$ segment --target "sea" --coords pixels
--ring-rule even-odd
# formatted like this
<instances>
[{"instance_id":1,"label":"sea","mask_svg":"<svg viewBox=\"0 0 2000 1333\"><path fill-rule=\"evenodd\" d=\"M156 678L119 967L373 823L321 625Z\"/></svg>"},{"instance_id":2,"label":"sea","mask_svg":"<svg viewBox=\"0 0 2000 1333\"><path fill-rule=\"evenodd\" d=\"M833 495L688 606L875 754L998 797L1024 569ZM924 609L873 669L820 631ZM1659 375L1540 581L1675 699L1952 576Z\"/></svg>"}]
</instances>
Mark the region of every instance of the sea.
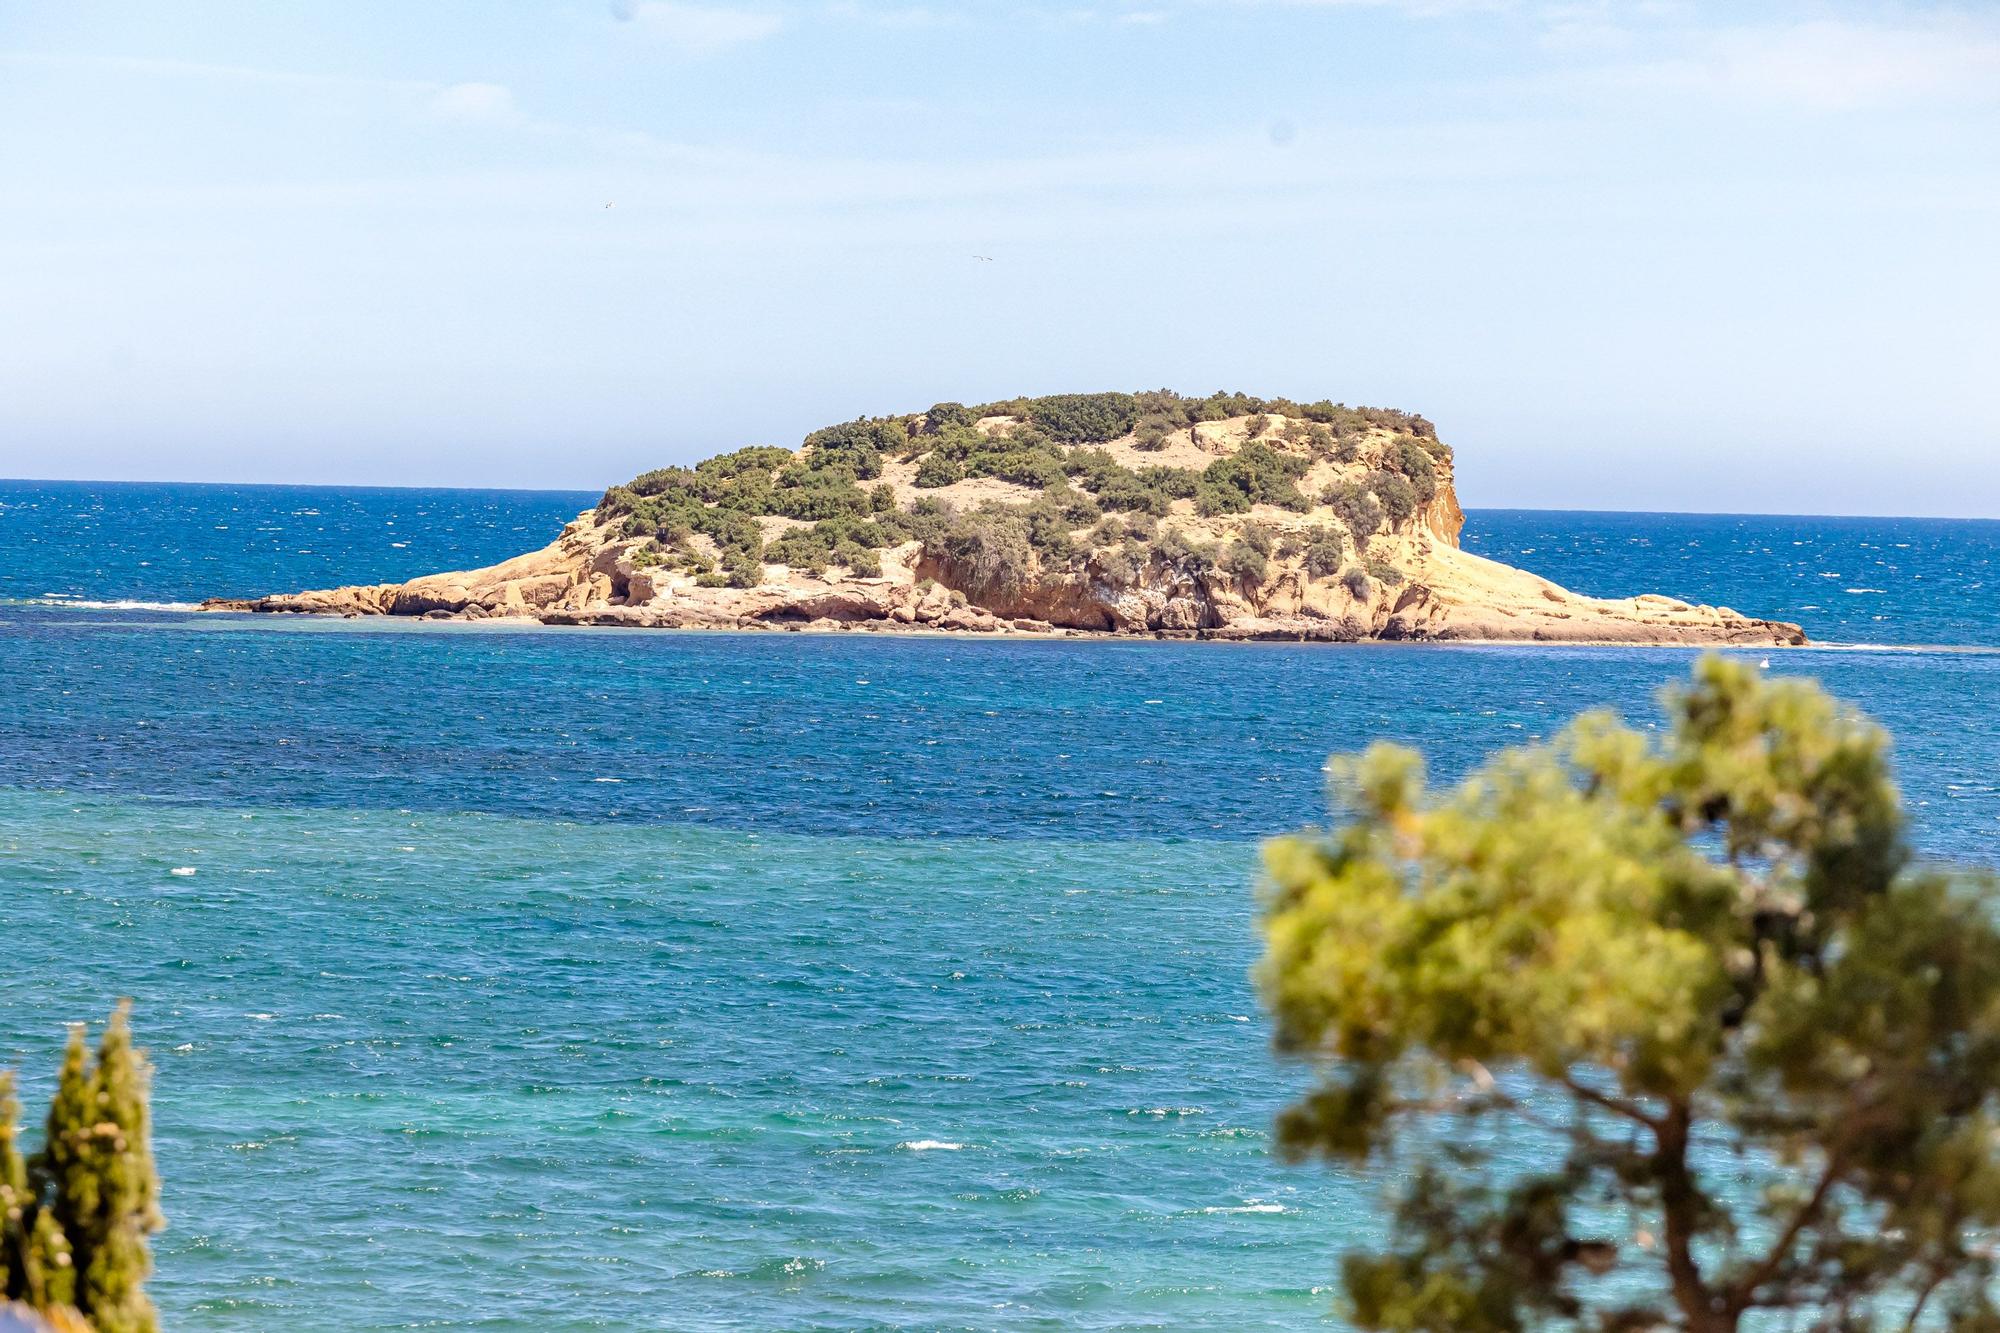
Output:
<instances>
[{"instance_id":1,"label":"sea","mask_svg":"<svg viewBox=\"0 0 2000 1333\"><path fill-rule=\"evenodd\" d=\"M593 498L584 493L0 482L0 1064L18 1067L29 1107L46 1103L67 1021L100 1018L124 995L155 1066L155 1138L167 1216L151 1288L171 1330L965 1329L1336 1329L1339 1255L1381 1235L1383 1178L1274 1158L1269 1125L1307 1072L1275 1057L1253 987L1260 841L1325 821L1323 761L1384 738L1421 746L1440 782L1597 704L1649 726L1690 651L1560 646L1274 645L582 630L197 614L198 598L392 579L494 561L544 543ZM1464 544L1596 595L1657 591L1802 623L1819 647L1748 652L1776 674L1813 677L1894 729L1900 784L1927 857L2000 863L2000 522L1473 510Z\"/></svg>"}]
</instances>

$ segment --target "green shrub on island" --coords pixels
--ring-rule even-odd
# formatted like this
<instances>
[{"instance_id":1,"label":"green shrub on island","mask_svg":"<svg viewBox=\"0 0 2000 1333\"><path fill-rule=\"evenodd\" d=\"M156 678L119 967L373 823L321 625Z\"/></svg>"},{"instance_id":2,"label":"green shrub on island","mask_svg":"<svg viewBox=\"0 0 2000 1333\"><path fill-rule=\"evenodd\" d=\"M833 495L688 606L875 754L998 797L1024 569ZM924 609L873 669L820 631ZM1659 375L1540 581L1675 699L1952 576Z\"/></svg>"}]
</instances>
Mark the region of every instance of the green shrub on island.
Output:
<instances>
[{"instance_id":1,"label":"green shrub on island","mask_svg":"<svg viewBox=\"0 0 2000 1333\"><path fill-rule=\"evenodd\" d=\"M832 561L847 568L850 573L857 577L876 578L882 575L882 564L877 550L862 546L852 541L840 543L832 552Z\"/></svg>"},{"instance_id":2,"label":"green shrub on island","mask_svg":"<svg viewBox=\"0 0 2000 1333\"><path fill-rule=\"evenodd\" d=\"M1367 572L1358 566L1349 566L1340 574L1340 581L1350 595L1358 601L1367 598L1371 590L1371 585Z\"/></svg>"},{"instance_id":3,"label":"green shrub on island","mask_svg":"<svg viewBox=\"0 0 2000 1333\"><path fill-rule=\"evenodd\" d=\"M1431 454L1424 449L1414 437L1402 436L1397 438L1391 448L1388 458L1390 465L1407 481L1419 503L1427 503L1434 498L1437 488L1435 465Z\"/></svg>"},{"instance_id":4,"label":"green shrub on island","mask_svg":"<svg viewBox=\"0 0 2000 1333\"><path fill-rule=\"evenodd\" d=\"M1240 393L1220 390L1204 398L1187 404L1190 422L1209 422L1261 413L1266 410L1268 403L1264 399Z\"/></svg>"},{"instance_id":5,"label":"green shrub on island","mask_svg":"<svg viewBox=\"0 0 2000 1333\"><path fill-rule=\"evenodd\" d=\"M1279 416L1328 426L1333 435L1362 435L1373 429L1408 434L1421 439L1435 439L1435 427L1423 417L1393 409L1348 406L1324 400L1302 404L1286 398L1265 398L1227 390L1194 397L1165 389L1131 393L1064 394L994 401L967 409L956 403L941 404L919 418L925 431L992 417L1008 417L1031 422L1062 443L1097 443L1119 438L1140 425L1156 426L1161 435L1196 424L1240 417Z\"/></svg>"},{"instance_id":6,"label":"green shrub on island","mask_svg":"<svg viewBox=\"0 0 2000 1333\"><path fill-rule=\"evenodd\" d=\"M1134 430L1134 448L1144 451L1156 452L1165 448L1170 434L1176 427L1176 423L1164 415L1155 413L1142 417L1136 424Z\"/></svg>"},{"instance_id":7,"label":"green shrub on island","mask_svg":"<svg viewBox=\"0 0 2000 1333\"><path fill-rule=\"evenodd\" d=\"M923 429L926 434L937 434L949 427L973 427L978 419L965 405L957 402L941 402L932 406L924 415Z\"/></svg>"},{"instance_id":8,"label":"green shrub on island","mask_svg":"<svg viewBox=\"0 0 2000 1333\"><path fill-rule=\"evenodd\" d=\"M1368 576L1386 588L1400 587L1405 581L1405 576L1399 568L1387 561L1370 557L1367 562L1367 570Z\"/></svg>"},{"instance_id":9,"label":"green shrub on island","mask_svg":"<svg viewBox=\"0 0 2000 1333\"><path fill-rule=\"evenodd\" d=\"M739 550L725 553L720 569L698 575L695 581L697 586L745 589L755 587L762 581L763 571L762 561Z\"/></svg>"},{"instance_id":10,"label":"green shrub on island","mask_svg":"<svg viewBox=\"0 0 2000 1333\"><path fill-rule=\"evenodd\" d=\"M921 541L943 530L946 520L940 507L920 503L909 511L886 511L868 517L836 516L805 527L793 528L768 544L763 555L766 562L821 573L832 563L851 564L836 553L844 549L874 552L911 541Z\"/></svg>"},{"instance_id":11,"label":"green shrub on island","mask_svg":"<svg viewBox=\"0 0 2000 1333\"><path fill-rule=\"evenodd\" d=\"M1310 578L1326 578L1335 576L1343 567L1347 545L1340 532L1332 528L1323 526L1311 529L1301 551L1306 572Z\"/></svg>"},{"instance_id":12,"label":"green shrub on island","mask_svg":"<svg viewBox=\"0 0 2000 1333\"><path fill-rule=\"evenodd\" d=\"M1379 469L1369 473L1364 483L1369 491L1374 494L1391 524L1403 523L1415 515L1418 506L1418 497L1410 482L1401 474Z\"/></svg>"},{"instance_id":13,"label":"green shrub on island","mask_svg":"<svg viewBox=\"0 0 2000 1333\"><path fill-rule=\"evenodd\" d=\"M1322 400L1299 407L1299 414L1312 421L1328 425L1337 436L1361 435L1373 428L1405 433L1421 438L1435 438L1435 426L1423 417L1393 409L1348 406Z\"/></svg>"},{"instance_id":14,"label":"green shrub on island","mask_svg":"<svg viewBox=\"0 0 2000 1333\"><path fill-rule=\"evenodd\" d=\"M719 483L724 483L758 475L768 476L775 471L790 464L793 456L791 451L775 446L748 446L725 454L714 456L695 465L696 477ZM711 494L703 497L713 502L719 497Z\"/></svg>"},{"instance_id":15,"label":"green shrub on island","mask_svg":"<svg viewBox=\"0 0 2000 1333\"><path fill-rule=\"evenodd\" d=\"M1094 576L1114 589L1122 589L1135 585L1149 555L1143 543L1129 540L1121 544L1094 551L1091 558L1091 570Z\"/></svg>"},{"instance_id":16,"label":"green shrub on island","mask_svg":"<svg viewBox=\"0 0 2000 1333\"><path fill-rule=\"evenodd\" d=\"M1154 554L1163 562L1191 575L1207 573L1216 567L1218 558L1214 545L1195 541L1180 526L1161 528L1153 547Z\"/></svg>"},{"instance_id":17,"label":"green shrub on island","mask_svg":"<svg viewBox=\"0 0 2000 1333\"><path fill-rule=\"evenodd\" d=\"M1138 470L1139 481L1145 486L1163 493L1171 500L1193 498L1199 489L1202 473L1190 469L1156 465L1149 465Z\"/></svg>"},{"instance_id":18,"label":"green shrub on island","mask_svg":"<svg viewBox=\"0 0 2000 1333\"><path fill-rule=\"evenodd\" d=\"M1218 459L1201 472L1195 495L1197 513L1207 516L1246 512L1255 504L1269 504L1297 511L1309 510L1311 504L1295 485L1310 467L1307 460L1277 450L1263 443L1253 441L1231 456Z\"/></svg>"},{"instance_id":19,"label":"green shrub on island","mask_svg":"<svg viewBox=\"0 0 2000 1333\"><path fill-rule=\"evenodd\" d=\"M1186 399L1176 391L1163 388L1158 390L1138 391L1133 396L1138 410L1142 418L1158 418L1168 430L1185 426L1190 419L1187 410Z\"/></svg>"},{"instance_id":20,"label":"green shrub on island","mask_svg":"<svg viewBox=\"0 0 2000 1333\"><path fill-rule=\"evenodd\" d=\"M1108 454L1100 450L1073 450L1064 465L1078 485L1093 493L1099 505L1105 509L1145 512L1164 517L1174 499L1193 494L1200 475L1189 470L1153 466L1134 471L1119 464Z\"/></svg>"},{"instance_id":21,"label":"green shrub on island","mask_svg":"<svg viewBox=\"0 0 2000 1333\"><path fill-rule=\"evenodd\" d=\"M911 449L906 451L906 457L940 457L960 463L976 454L1002 447L998 442L1007 436L993 436L971 425L952 423L942 427L934 433L920 437L912 442Z\"/></svg>"},{"instance_id":22,"label":"green shrub on island","mask_svg":"<svg viewBox=\"0 0 2000 1333\"><path fill-rule=\"evenodd\" d=\"M813 468L846 468L854 479L872 479L880 475L882 454L900 452L909 445L909 434L904 420L897 418L863 418L813 431L805 437L803 445Z\"/></svg>"},{"instance_id":23,"label":"green shrub on island","mask_svg":"<svg viewBox=\"0 0 2000 1333\"><path fill-rule=\"evenodd\" d=\"M1354 539L1357 547L1365 547L1368 538L1381 529L1385 517L1381 504L1366 487L1352 480L1343 480L1330 485L1321 498L1321 503L1335 512Z\"/></svg>"},{"instance_id":24,"label":"green shrub on island","mask_svg":"<svg viewBox=\"0 0 2000 1333\"><path fill-rule=\"evenodd\" d=\"M1130 432L1139 414L1137 401L1132 393L1060 394L1029 400L1026 417L1052 440L1067 444L1099 443L1120 438Z\"/></svg>"},{"instance_id":25,"label":"green shrub on island","mask_svg":"<svg viewBox=\"0 0 2000 1333\"><path fill-rule=\"evenodd\" d=\"M1161 518L1169 512L1174 497L1164 489L1148 485L1135 474L1121 470L1121 474L1100 482L1094 489L1097 501L1105 509L1126 512L1143 512Z\"/></svg>"},{"instance_id":26,"label":"green shrub on island","mask_svg":"<svg viewBox=\"0 0 2000 1333\"><path fill-rule=\"evenodd\" d=\"M1018 420L1027 418L1033 400L1025 397L1003 400L997 400L974 406L969 409L976 421L999 417L1010 417Z\"/></svg>"},{"instance_id":27,"label":"green shrub on island","mask_svg":"<svg viewBox=\"0 0 2000 1333\"><path fill-rule=\"evenodd\" d=\"M1017 511L1025 523L1029 543L1046 568L1067 563L1077 550L1071 534L1072 523L1059 506L1039 501L1032 504L1020 507Z\"/></svg>"},{"instance_id":28,"label":"green shrub on island","mask_svg":"<svg viewBox=\"0 0 2000 1333\"><path fill-rule=\"evenodd\" d=\"M1268 561L1266 552L1261 552L1248 542L1240 539L1231 542L1224 550L1218 562L1218 567L1222 573L1244 584L1261 583L1268 576Z\"/></svg>"},{"instance_id":29,"label":"green shrub on island","mask_svg":"<svg viewBox=\"0 0 2000 1333\"><path fill-rule=\"evenodd\" d=\"M1067 482L1067 476L1061 456L1048 450L1030 447L1011 449L1003 452L976 455L968 464L968 474L975 476L990 476L1032 489L1047 489Z\"/></svg>"},{"instance_id":30,"label":"green shrub on island","mask_svg":"<svg viewBox=\"0 0 2000 1333\"><path fill-rule=\"evenodd\" d=\"M753 557L761 555L762 543L761 529L753 517L740 512L702 503L679 491L652 495L616 494L621 488L615 488L600 501L599 514L624 515L624 533L633 538L652 538L667 546L679 546L695 533L707 536L723 551L739 551Z\"/></svg>"},{"instance_id":31,"label":"green shrub on island","mask_svg":"<svg viewBox=\"0 0 2000 1333\"><path fill-rule=\"evenodd\" d=\"M952 485L965 478L965 470L959 462L939 452L933 452L924 458L914 475L913 484L919 488L934 489Z\"/></svg>"},{"instance_id":32,"label":"green shrub on island","mask_svg":"<svg viewBox=\"0 0 2000 1333\"><path fill-rule=\"evenodd\" d=\"M793 467L780 472L777 486L771 491L768 504L758 512L768 512L800 520L811 521L842 515L864 515L873 511L872 499L855 482L845 468L820 469Z\"/></svg>"},{"instance_id":33,"label":"green shrub on island","mask_svg":"<svg viewBox=\"0 0 2000 1333\"><path fill-rule=\"evenodd\" d=\"M1288 443L1305 450L1316 458L1333 458L1337 451L1339 443L1333 433L1326 425L1295 418L1289 420L1281 432L1281 437Z\"/></svg>"},{"instance_id":34,"label":"green shrub on island","mask_svg":"<svg viewBox=\"0 0 2000 1333\"><path fill-rule=\"evenodd\" d=\"M1006 509L984 509L956 516L925 541L925 551L931 558L952 564L972 586L1013 594L1026 585L1034 570L1034 549L1029 540L1027 521L1020 514Z\"/></svg>"},{"instance_id":35,"label":"green shrub on island","mask_svg":"<svg viewBox=\"0 0 2000 1333\"><path fill-rule=\"evenodd\" d=\"M1391 1228L1351 1249L1340 1266L1348 1321L1365 1330L1496 1333L1545 1328L1716 1333L1775 1328L1989 1330L2000 1328L1992 1239L2000 1230L2000 889L1989 873L1955 874L1912 854L1883 731L1806 680L1768 681L1746 663L1707 656L1666 700L1666 729L1628 727L1607 711L1583 714L1554 740L1502 752L1450 790L1429 790L1419 754L1387 743L1331 763L1336 823L1268 846L1259 983L1280 1051L1310 1064L1315 1082L1275 1123L1279 1152L1366 1171L1395 1193Z\"/></svg>"}]
</instances>

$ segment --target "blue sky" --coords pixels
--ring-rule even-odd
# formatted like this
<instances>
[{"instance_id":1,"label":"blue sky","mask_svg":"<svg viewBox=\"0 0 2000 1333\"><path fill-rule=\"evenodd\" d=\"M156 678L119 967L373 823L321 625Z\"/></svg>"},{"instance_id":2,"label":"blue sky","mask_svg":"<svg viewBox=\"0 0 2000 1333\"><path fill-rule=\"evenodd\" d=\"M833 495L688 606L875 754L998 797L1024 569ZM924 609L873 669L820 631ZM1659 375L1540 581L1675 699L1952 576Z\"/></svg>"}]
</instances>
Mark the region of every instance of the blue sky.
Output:
<instances>
[{"instance_id":1,"label":"blue sky","mask_svg":"<svg viewBox=\"0 0 2000 1333\"><path fill-rule=\"evenodd\" d=\"M1229 388L1417 409L1458 447L1466 504L2000 516L2000 6L1513 0L977 0L947 5L838 0L184 3L0 3L0 476L590 487L750 441L790 443L818 423L956 399L1109 387Z\"/></svg>"}]
</instances>

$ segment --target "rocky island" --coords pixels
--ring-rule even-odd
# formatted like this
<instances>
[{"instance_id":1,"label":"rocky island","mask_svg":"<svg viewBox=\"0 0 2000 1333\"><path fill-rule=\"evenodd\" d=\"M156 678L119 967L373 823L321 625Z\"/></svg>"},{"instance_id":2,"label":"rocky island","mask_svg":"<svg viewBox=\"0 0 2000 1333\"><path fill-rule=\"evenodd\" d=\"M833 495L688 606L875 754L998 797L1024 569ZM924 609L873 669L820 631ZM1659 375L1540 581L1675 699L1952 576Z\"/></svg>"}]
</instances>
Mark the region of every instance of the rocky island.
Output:
<instances>
[{"instance_id":1,"label":"rocky island","mask_svg":"<svg viewBox=\"0 0 2000 1333\"><path fill-rule=\"evenodd\" d=\"M1658 595L1598 600L1461 549L1452 453L1424 418L1399 411L1222 393L1193 398L1168 392L1068 394L857 420L811 432L798 449L754 445L687 467L662 468L610 489L545 548L483 569L427 575L410 581L204 602L204 610L535 620L545 624L717 629L771 628L954 631L1329 641L1414 640L1780 645L1805 643L1800 627Z\"/></svg>"}]
</instances>

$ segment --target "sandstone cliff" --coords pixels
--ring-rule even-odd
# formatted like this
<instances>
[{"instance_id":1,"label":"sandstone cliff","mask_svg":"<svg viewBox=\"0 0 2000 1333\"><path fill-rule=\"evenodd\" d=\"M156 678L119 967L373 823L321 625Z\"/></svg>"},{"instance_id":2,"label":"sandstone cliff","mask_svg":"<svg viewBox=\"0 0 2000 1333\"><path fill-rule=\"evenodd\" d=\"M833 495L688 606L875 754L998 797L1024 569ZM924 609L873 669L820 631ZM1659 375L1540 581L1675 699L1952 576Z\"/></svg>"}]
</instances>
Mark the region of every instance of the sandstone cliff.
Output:
<instances>
[{"instance_id":1,"label":"sandstone cliff","mask_svg":"<svg viewBox=\"0 0 2000 1333\"><path fill-rule=\"evenodd\" d=\"M642 477L576 518L549 547L483 569L430 575L410 581L208 602L208 609L472 619L523 617L547 624L703 628L917 629L1299 640L1532 640L1588 643L1788 645L1806 641L1799 627L1655 595L1609 600L1580 596L1532 574L1463 551L1450 454L1417 417L1341 415L1254 411L1196 421L1200 408L1131 420L1114 415L1085 448L1066 447L1015 413L1034 412L1038 399L1012 412L977 409L939 425L940 411L817 431L801 452L760 448Z\"/></svg>"}]
</instances>

